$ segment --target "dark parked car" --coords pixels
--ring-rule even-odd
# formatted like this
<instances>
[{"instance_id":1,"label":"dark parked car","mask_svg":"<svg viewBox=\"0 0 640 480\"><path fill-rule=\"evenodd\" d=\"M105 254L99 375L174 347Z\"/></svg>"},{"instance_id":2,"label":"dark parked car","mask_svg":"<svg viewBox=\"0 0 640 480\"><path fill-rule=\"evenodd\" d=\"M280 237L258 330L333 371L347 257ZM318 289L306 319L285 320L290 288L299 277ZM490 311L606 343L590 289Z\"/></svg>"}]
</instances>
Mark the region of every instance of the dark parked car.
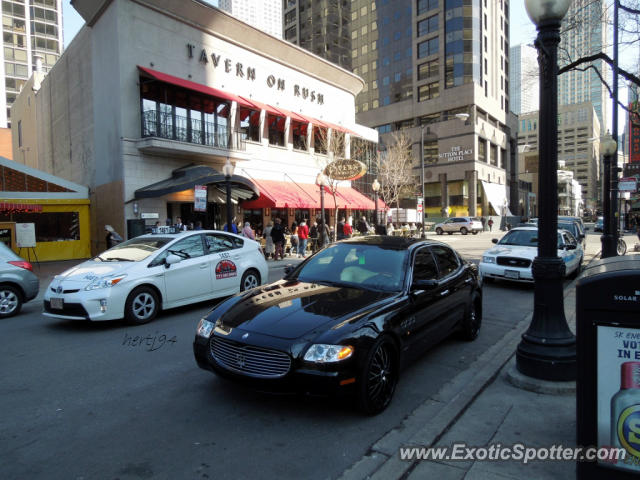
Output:
<instances>
[{"instance_id":1,"label":"dark parked car","mask_svg":"<svg viewBox=\"0 0 640 480\"><path fill-rule=\"evenodd\" d=\"M0 242L0 318L9 317L19 313L23 303L36 297L39 290L39 281L36 275L32 271L32 265L20 257L2 242Z\"/></svg>"},{"instance_id":2,"label":"dark parked car","mask_svg":"<svg viewBox=\"0 0 640 480\"><path fill-rule=\"evenodd\" d=\"M218 305L199 323L194 343L194 352L198 365L224 377L249 383L262 390L328 394L353 394L361 411L372 414L385 410L392 398L402 365L456 331L466 340L475 340L481 324L482 296L476 266L464 260L450 247L439 242L397 237L372 236L352 239L332 244L289 271L282 280L237 295Z\"/></svg>"},{"instance_id":3,"label":"dark parked car","mask_svg":"<svg viewBox=\"0 0 640 480\"><path fill-rule=\"evenodd\" d=\"M594 232L603 232L603 227L604 221L603 217L598 217L595 223L594 228Z\"/></svg>"}]
</instances>

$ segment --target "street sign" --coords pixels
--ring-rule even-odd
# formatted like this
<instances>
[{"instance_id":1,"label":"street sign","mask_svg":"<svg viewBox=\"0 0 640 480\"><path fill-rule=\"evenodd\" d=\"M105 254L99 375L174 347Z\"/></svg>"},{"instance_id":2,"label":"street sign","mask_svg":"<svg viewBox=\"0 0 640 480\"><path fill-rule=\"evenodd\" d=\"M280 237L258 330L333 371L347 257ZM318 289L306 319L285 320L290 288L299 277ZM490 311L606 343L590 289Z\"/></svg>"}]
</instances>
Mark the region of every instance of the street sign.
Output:
<instances>
[{"instance_id":1,"label":"street sign","mask_svg":"<svg viewBox=\"0 0 640 480\"><path fill-rule=\"evenodd\" d=\"M618 190L622 192L636 192L637 188L637 181L635 177L628 177L626 178L620 178L618 182Z\"/></svg>"}]
</instances>

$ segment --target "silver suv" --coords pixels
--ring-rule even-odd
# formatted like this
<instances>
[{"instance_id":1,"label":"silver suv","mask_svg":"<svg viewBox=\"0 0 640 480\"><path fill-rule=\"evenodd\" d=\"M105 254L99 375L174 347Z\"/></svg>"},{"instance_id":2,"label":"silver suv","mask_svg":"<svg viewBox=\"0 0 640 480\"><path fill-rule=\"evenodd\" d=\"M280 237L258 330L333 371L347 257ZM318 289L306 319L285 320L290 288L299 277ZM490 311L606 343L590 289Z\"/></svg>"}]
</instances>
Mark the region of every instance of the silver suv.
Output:
<instances>
[{"instance_id":1,"label":"silver suv","mask_svg":"<svg viewBox=\"0 0 640 480\"><path fill-rule=\"evenodd\" d=\"M474 235L483 230L482 222L478 218L472 217L453 217L442 223L436 224L434 229L437 234L441 235L445 232L450 235L455 232L459 232L463 235L467 235L470 231Z\"/></svg>"},{"instance_id":2,"label":"silver suv","mask_svg":"<svg viewBox=\"0 0 640 480\"><path fill-rule=\"evenodd\" d=\"M36 297L39 290L39 281L37 276L33 273L31 264L17 255L2 242L0 242L0 318L9 317L18 313L21 308L23 303Z\"/></svg>"}]
</instances>

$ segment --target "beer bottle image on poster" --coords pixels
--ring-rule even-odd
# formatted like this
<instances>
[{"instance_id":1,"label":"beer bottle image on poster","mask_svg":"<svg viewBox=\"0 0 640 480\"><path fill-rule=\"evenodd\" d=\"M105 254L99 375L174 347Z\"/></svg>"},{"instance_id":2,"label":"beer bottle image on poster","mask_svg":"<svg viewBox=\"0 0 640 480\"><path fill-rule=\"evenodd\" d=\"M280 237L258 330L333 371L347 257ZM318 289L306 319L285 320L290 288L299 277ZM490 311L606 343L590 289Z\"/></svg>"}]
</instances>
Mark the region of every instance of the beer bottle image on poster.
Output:
<instances>
[{"instance_id":1,"label":"beer bottle image on poster","mask_svg":"<svg viewBox=\"0 0 640 480\"><path fill-rule=\"evenodd\" d=\"M640 473L640 330L605 326L598 326L598 447L605 448L611 447L625 449L625 457L613 462L603 462L602 464L618 469L632 471Z\"/></svg>"}]
</instances>

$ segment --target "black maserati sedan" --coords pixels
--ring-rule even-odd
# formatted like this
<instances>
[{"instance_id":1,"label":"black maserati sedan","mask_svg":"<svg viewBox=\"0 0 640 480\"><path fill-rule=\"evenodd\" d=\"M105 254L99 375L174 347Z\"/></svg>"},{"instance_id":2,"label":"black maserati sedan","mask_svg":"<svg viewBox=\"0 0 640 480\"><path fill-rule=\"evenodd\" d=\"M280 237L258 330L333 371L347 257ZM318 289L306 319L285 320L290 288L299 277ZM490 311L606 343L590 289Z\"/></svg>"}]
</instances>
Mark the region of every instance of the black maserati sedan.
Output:
<instances>
[{"instance_id":1,"label":"black maserati sedan","mask_svg":"<svg viewBox=\"0 0 640 480\"><path fill-rule=\"evenodd\" d=\"M481 324L482 308L482 292L476 266L466 261L454 250L441 242L382 236L366 236L331 244L294 268L288 268L283 279L236 295L217 305L198 325L194 345L195 359L201 368L210 370L225 378L248 383L260 390L300 392L314 394L348 394L354 397L359 408L367 414L375 414L385 409L391 401L402 367L432 346L455 332L468 341L476 338Z\"/></svg>"}]
</instances>

